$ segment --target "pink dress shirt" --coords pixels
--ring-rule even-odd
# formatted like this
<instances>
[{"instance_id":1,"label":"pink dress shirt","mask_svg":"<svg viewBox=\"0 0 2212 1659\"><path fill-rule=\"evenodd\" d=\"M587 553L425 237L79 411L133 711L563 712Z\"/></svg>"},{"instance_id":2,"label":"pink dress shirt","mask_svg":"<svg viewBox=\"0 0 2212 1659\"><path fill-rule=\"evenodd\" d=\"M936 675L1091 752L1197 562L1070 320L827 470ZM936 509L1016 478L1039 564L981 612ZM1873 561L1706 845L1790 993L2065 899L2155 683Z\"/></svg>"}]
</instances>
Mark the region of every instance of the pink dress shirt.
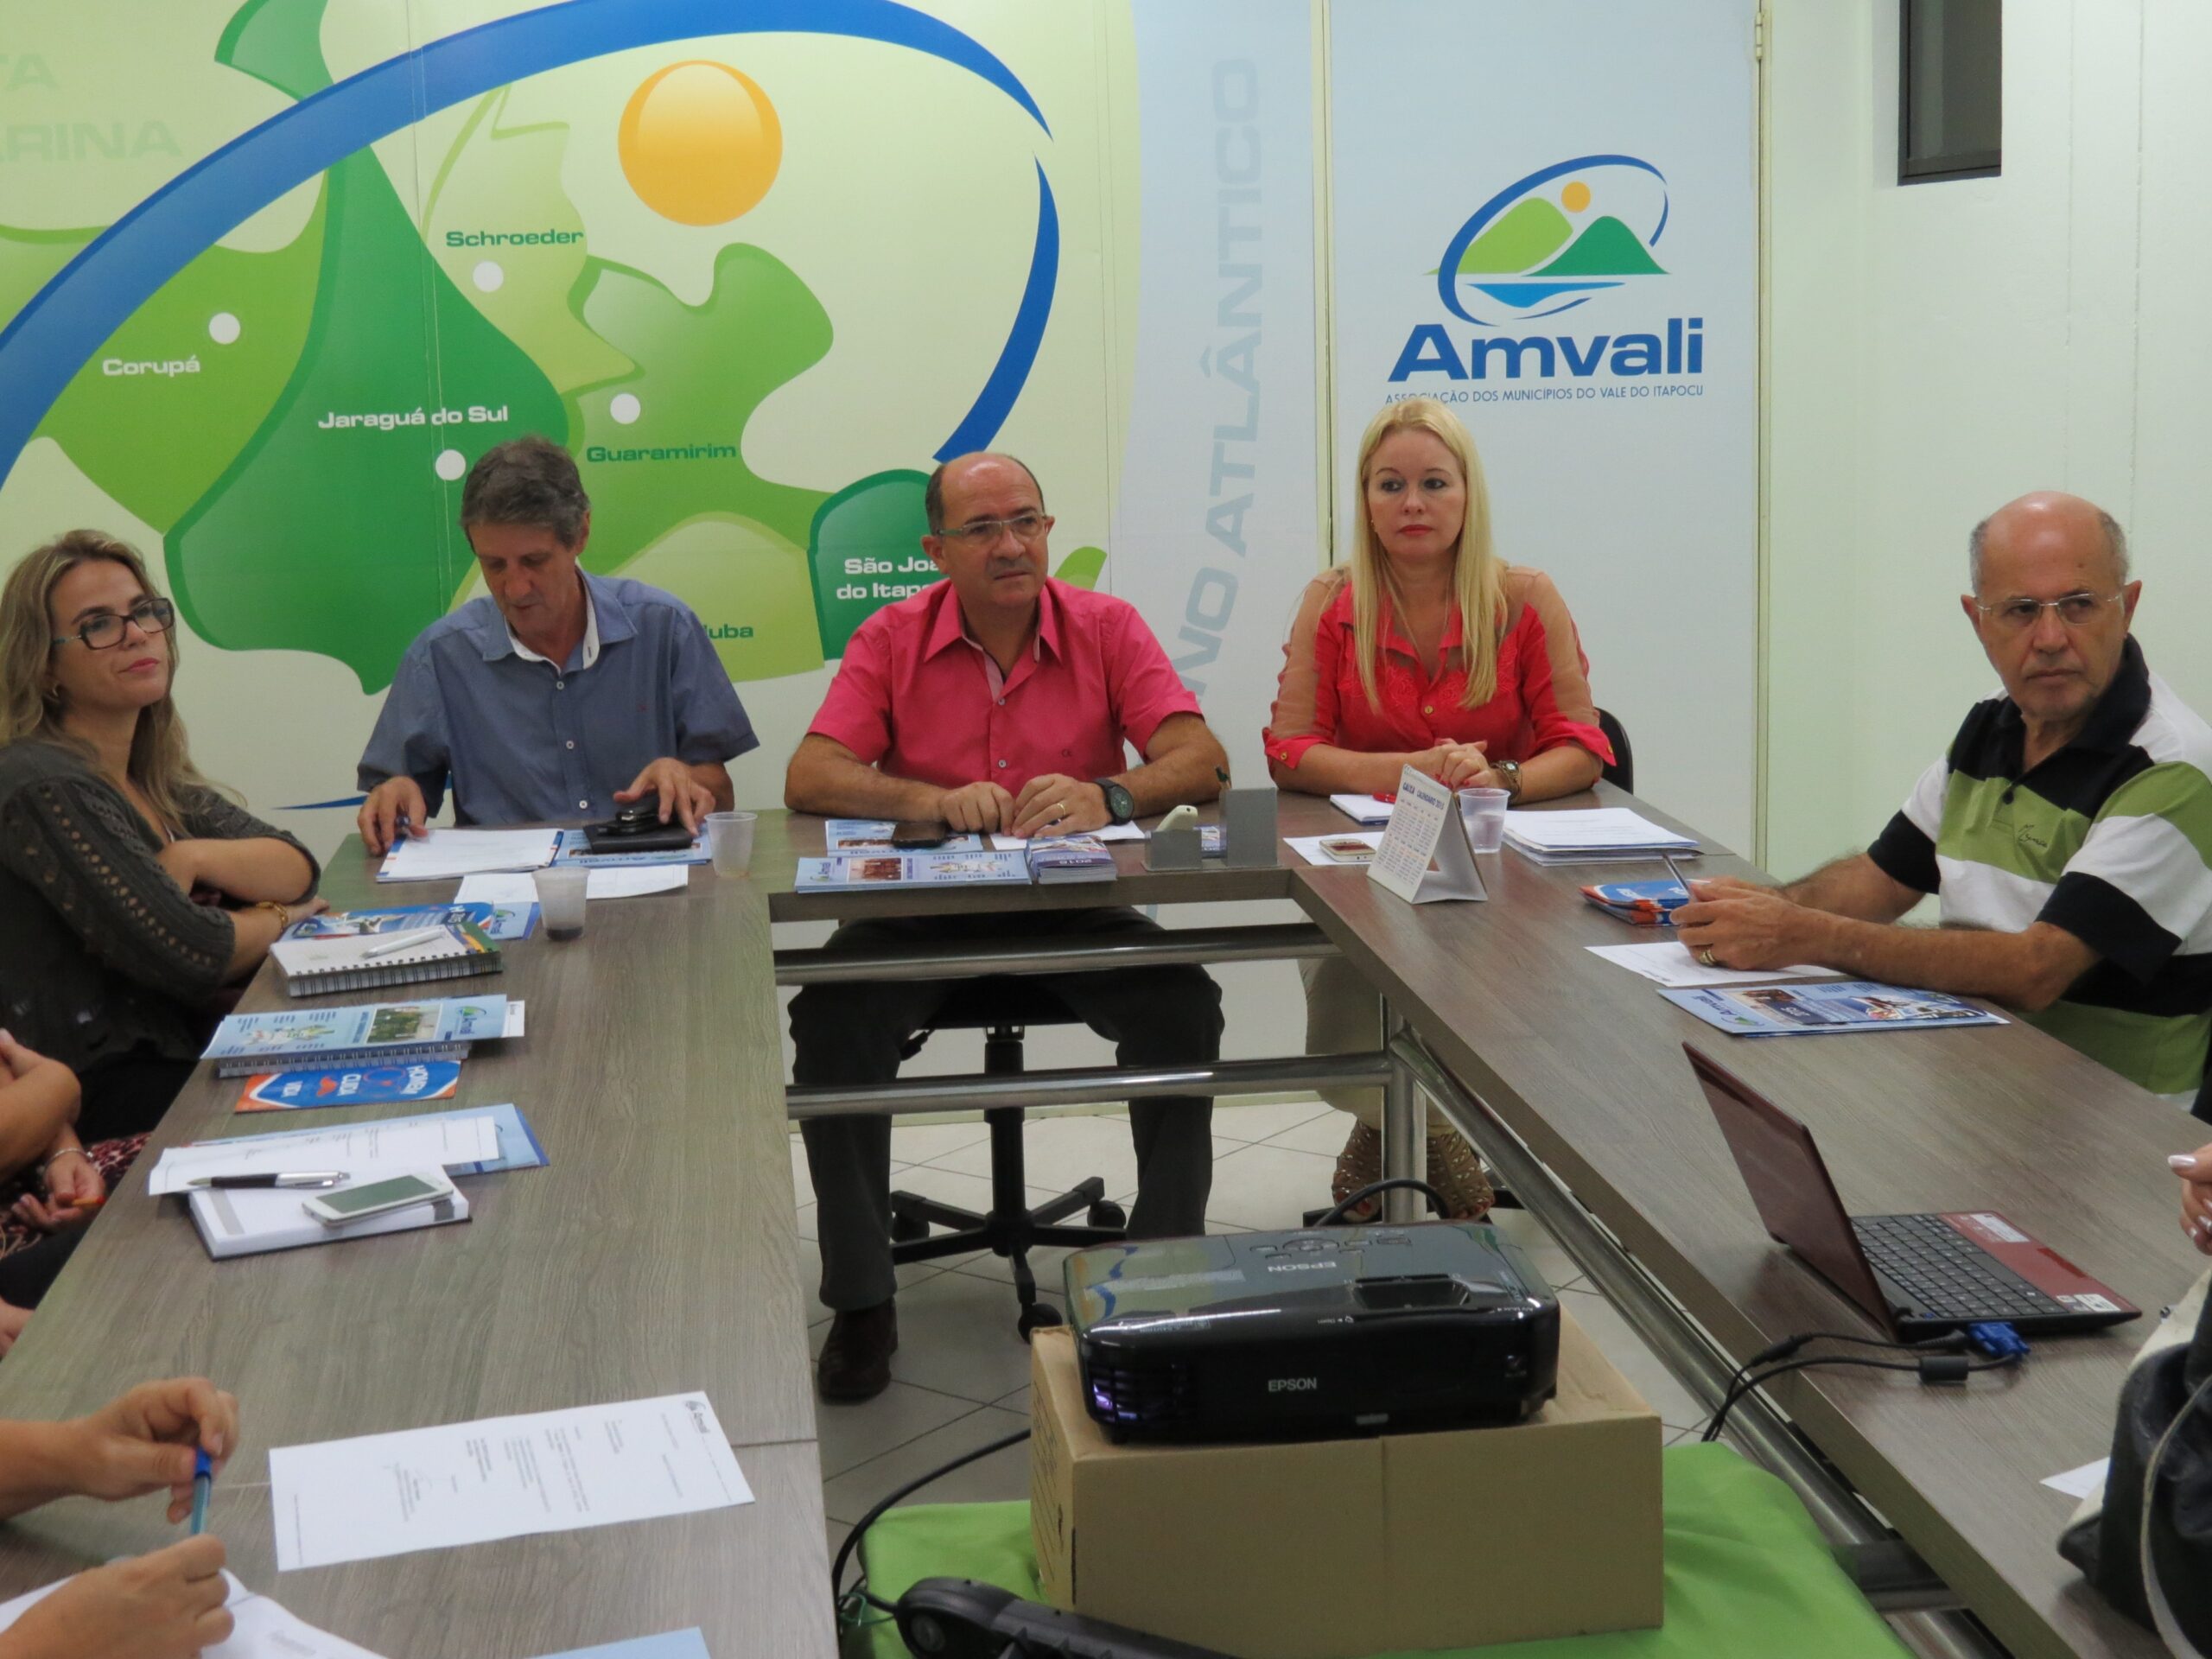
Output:
<instances>
[{"instance_id":1,"label":"pink dress shirt","mask_svg":"<svg viewBox=\"0 0 2212 1659\"><path fill-rule=\"evenodd\" d=\"M944 580L874 613L855 632L810 732L832 738L887 774L950 789L988 779L1016 793L1033 776L1054 772L1091 780L1125 770L1124 741L1141 755L1160 722L1173 714L1198 714L1198 703L1135 608L1122 600L1048 579L1042 587L1034 647L1006 676L969 633L953 587Z\"/></svg>"}]
</instances>

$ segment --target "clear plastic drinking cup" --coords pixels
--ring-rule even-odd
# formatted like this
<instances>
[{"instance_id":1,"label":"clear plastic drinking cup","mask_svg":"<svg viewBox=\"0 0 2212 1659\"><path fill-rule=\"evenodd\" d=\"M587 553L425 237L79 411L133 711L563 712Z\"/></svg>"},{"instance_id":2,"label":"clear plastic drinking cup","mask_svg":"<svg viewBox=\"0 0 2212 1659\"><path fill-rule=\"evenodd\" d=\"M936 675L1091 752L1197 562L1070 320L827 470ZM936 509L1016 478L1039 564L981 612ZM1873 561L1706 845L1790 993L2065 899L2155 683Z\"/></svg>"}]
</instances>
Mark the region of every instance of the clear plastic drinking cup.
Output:
<instances>
[{"instance_id":1,"label":"clear plastic drinking cup","mask_svg":"<svg viewBox=\"0 0 2212 1659\"><path fill-rule=\"evenodd\" d=\"M1508 791L1497 788L1471 788L1457 791L1459 808L1471 849L1478 853L1493 853L1501 849L1510 794Z\"/></svg>"},{"instance_id":2,"label":"clear plastic drinking cup","mask_svg":"<svg viewBox=\"0 0 2212 1659\"><path fill-rule=\"evenodd\" d=\"M719 876L744 876L748 871L753 847L757 814L743 811L711 812L703 819L712 867Z\"/></svg>"},{"instance_id":3,"label":"clear plastic drinking cup","mask_svg":"<svg viewBox=\"0 0 2212 1659\"><path fill-rule=\"evenodd\" d=\"M554 941L575 939L583 931L586 916L588 871L575 866L551 866L533 872L533 879L548 935Z\"/></svg>"}]
</instances>

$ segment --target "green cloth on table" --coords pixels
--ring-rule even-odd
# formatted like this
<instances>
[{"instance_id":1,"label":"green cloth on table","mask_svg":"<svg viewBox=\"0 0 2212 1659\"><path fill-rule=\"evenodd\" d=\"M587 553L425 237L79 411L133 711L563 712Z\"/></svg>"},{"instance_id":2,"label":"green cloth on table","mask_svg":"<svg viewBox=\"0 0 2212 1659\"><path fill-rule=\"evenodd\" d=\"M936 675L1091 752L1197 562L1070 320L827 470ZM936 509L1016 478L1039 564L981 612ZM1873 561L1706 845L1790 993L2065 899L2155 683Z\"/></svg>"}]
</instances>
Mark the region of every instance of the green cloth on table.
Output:
<instances>
[{"instance_id":1,"label":"green cloth on table","mask_svg":"<svg viewBox=\"0 0 2212 1659\"><path fill-rule=\"evenodd\" d=\"M1902 1659L1905 1650L1840 1568L1805 1509L1780 1481L1718 1444L1682 1446L1662 1452L1666 1573L1664 1623L1660 1628L1464 1649L1492 1659ZM1043 1600L1030 1543L1028 1504L1014 1503L894 1508L872 1528L861 1548L872 1590L889 1601L924 1576L966 1578L992 1583L1029 1599ZM845 1652L866 1659L905 1659L906 1649L889 1618L847 1635ZM1496 1521L1478 1495L1468 1501L1468 1548L1479 1549L1482 1529Z\"/></svg>"}]
</instances>

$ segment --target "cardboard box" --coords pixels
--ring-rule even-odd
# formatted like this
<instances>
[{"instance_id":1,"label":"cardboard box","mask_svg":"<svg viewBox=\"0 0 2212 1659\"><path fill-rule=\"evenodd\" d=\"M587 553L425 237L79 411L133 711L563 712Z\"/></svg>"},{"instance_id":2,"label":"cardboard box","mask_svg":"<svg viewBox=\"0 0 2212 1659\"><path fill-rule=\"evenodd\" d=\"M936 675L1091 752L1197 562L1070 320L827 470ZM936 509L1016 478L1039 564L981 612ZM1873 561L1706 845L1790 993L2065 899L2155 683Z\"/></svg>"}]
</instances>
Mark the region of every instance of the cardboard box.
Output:
<instances>
[{"instance_id":1,"label":"cardboard box","mask_svg":"<svg viewBox=\"0 0 2212 1659\"><path fill-rule=\"evenodd\" d=\"M1039 1331L1033 1344L1032 1524L1044 1592L1061 1608L1249 1659L1333 1659L1656 1626L1662 1619L1661 1427L1656 1415L1563 1310L1556 1397L1524 1425L1323 1441L1160 1446L1114 1444L1084 1409L1073 1336L1065 1329Z\"/></svg>"}]
</instances>

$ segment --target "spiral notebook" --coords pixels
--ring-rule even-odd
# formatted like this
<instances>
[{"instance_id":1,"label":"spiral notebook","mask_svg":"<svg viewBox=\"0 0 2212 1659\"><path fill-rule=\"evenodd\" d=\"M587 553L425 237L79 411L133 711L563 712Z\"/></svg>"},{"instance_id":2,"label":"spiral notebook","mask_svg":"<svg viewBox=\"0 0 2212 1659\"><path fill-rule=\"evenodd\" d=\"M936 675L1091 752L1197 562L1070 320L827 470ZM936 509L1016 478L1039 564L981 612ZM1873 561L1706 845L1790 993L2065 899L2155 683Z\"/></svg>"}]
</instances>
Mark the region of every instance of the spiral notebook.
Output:
<instances>
[{"instance_id":1,"label":"spiral notebook","mask_svg":"<svg viewBox=\"0 0 2212 1659\"><path fill-rule=\"evenodd\" d=\"M285 974L288 993L293 996L380 988L503 971L502 954L486 933L468 920L453 920L415 930L346 937L281 939L271 947L271 954Z\"/></svg>"}]
</instances>

